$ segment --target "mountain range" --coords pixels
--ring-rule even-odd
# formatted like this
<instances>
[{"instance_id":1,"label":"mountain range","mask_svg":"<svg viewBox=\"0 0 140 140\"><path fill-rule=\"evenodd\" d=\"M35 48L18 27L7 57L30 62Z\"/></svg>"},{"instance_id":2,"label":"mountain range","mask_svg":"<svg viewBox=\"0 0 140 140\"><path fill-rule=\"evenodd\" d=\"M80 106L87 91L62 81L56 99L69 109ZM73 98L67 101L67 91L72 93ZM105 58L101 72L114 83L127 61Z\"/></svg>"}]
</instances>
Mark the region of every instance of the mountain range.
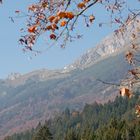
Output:
<instances>
[{"instance_id":1,"label":"mountain range","mask_svg":"<svg viewBox=\"0 0 140 140\"><path fill-rule=\"evenodd\" d=\"M47 69L37 70L23 75L18 73L13 73L8 76L7 79L1 79L0 82L0 134L1 138L6 135L10 135L15 132L19 132L36 126L40 120L42 122L68 107L72 110L81 110L86 103L91 103L95 102L104 103L109 100L113 100L118 94L118 87L111 84L105 84L100 81L104 81L110 83L118 84L127 75L127 71L130 69L130 65L125 61L124 56L126 50L130 48L131 33L135 32L136 34L140 34L138 27L139 23L135 22L132 27L132 24L128 26L127 31L123 34L119 33L117 35L114 33L108 36L104 39L98 44L89 50L73 63L67 66L62 69L56 70L49 70ZM134 41L138 44L139 37Z\"/></svg>"}]
</instances>

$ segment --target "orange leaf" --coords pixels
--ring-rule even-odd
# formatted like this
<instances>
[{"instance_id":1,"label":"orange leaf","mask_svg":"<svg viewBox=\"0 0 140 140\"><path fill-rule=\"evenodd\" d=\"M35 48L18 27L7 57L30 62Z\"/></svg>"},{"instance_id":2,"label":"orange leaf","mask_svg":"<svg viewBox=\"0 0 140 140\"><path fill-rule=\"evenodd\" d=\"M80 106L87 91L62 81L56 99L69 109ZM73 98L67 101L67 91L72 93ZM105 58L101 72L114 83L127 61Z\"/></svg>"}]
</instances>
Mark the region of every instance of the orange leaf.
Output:
<instances>
[{"instance_id":1,"label":"orange leaf","mask_svg":"<svg viewBox=\"0 0 140 140\"><path fill-rule=\"evenodd\" d=\"M67 12L66 15L67 18L72 19L74 18L74 16L73 12Z\"/></svg>"},{"instance_id":2,"label":"orange leaf","mask_svg":"<svg viewBox=\"0 0 140 140\"><path fill-rule=\"evenodd\" d=\"M53 21L55 18L55 16L52 16L47 19L51 22L53 22Z\"/></svg>"},{"instance_id":3,"label":"orange leaf","mask_svg":"<svg viewBox=\"0 0 140 140\"><path fill-rule=\"evenodd\" d=\"M57 14L57 16L59 16L61 18L65 18L66 16L66 12L59 11Z\"/></svg>"},{"instance_id":4,"label":"orange leaf","mask_svg":"<svg viewBox=\"0 0 140 140\"><path fill-rule=\"evenodd\" d=\"M87 3L91 0L82 0L86 3Z\"/></svg>"},{"instance_id":5,"label":"orange leaf","mask_svg":"<svg viewBox=\"0 0 140 140\"><path fill-rule=\"evenodd\" d=\"M36 26L32 26L28 28L28 32L33 33L35 32L36 28Z\"/></svg>"},{"instance_id":6,"label":"orange leaf","mask_svg":"<svg viewBox=\"0 0 140 140\"><path fill-rule=\"evenodd\" d=\"M61 20L60 26L62 27L66 25L67 23L67 21L63 20L62 22Z\"/></svg>"},{"instance_id":7,"label":"orange leaf","mask_svg":"<svg viewBox=\"0 0 140 140\"><path fill-rule=\"evenodd\" d=\"M59 22L60 18L61 17L55 17L52 22L56 24Z\"/></svg>"},{"instance_id":8,"label":"orange leaf","mask_svg":"<svg viewBox=\"0 0 140 140\"><path fill-rule=\"evenodd\" d=\"M78 4L77 7L81 9L85 8L86 6L84 2L82 2Z\"/></svg>"},{"instance_id":9,"label":"orange leaf","mask_svg":"<svg viewBox=\"0 0 140 140\"><path fill-rule=\"evenodd\" d=\"M130 98L134 95L132 93L128 88L122 87L120 90L120 94L122 97L127 96L129 98Z\"/></svg>"}]
</instances>

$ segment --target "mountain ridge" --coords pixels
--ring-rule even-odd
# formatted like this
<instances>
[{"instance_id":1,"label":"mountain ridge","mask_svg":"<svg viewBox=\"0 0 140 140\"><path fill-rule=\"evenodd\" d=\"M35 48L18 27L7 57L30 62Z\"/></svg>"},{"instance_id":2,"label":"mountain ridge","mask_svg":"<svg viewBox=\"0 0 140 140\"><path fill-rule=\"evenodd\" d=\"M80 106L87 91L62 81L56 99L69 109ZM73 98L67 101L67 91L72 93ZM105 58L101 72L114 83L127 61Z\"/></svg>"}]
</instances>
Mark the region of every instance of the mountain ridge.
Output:
<instances>
[{"instance_id":1,"label":"mountain ridge","mask_svg":"<svg viewBox=\"0 0 140 140\"><path fill-rule=\"evenodd\" d=\"M19 73L11 73L7 78L7 80L13 80L23 76L28 77L37 75L38 73L40 80L41 78L43 79L51 77L56 76L55 72L56 74L58 71L58 74L69 72L72 70L77 69L75 68L83 69L90 66L99 61L112 55L114 55L117 53L123 52L124 51L130 47L131 43L130 43L132 38L131 34L136 33L134 34L139 34L140 29L139 27L140 23L138 21L140 20L138 19L134 22L129 23L129 24L126 30L123 34L120 32L116 34L115 32L107 36L96 45L93 47L89 49L77 59L71 64L66 66L65 65L63 69L48 70L50 69L42 69L30 72L22 75ZM127 41L127 46L126 44ZM45 73L44 75L42 74ZM24 78L27 79L29 78Z\"/></svg>"}]
</instances>

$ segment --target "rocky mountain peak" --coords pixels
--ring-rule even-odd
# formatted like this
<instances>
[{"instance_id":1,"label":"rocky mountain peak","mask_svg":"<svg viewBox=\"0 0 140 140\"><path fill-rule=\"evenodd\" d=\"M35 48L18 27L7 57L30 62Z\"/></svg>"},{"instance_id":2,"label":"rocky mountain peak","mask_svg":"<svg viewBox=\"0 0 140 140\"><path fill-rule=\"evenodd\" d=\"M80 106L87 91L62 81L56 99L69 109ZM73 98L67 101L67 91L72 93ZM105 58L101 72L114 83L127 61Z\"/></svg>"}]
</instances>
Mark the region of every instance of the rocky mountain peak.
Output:
<instances>
[{"instance_id":1,"label":"rocky mountain peak","mask_svg":"<svg viewBox=\"0 0 140 140\"><path fill-rule=\"evenodd\" d=\"M133 34L137 35L140 34L140 27L139 29L140 24L140 20L138 19L136 19L136 21L132 23L129 24L123 33L122 32L118 32L117 35L115 32L112 34L106 37L98 44L94 47L90 49L78 59L71 65L70 65L66 67L65 66L65 70L69 70L78 68L81 69L85 68L92 65L98 61L102 60L104 58L108 57L117 53L118 52L123 51L129 47L130 47L131 42L132 40L132 36ZM127 41L127 45L126 43Z\"/></svg>"}]
</instances>

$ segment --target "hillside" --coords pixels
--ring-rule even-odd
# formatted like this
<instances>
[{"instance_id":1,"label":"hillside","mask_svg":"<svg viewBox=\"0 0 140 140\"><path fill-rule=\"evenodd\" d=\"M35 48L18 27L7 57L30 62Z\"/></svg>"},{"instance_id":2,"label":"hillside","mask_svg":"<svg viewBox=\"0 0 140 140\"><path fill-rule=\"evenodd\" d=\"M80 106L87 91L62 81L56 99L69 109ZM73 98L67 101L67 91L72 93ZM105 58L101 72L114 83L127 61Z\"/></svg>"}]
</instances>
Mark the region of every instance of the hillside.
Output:
<instances>
[{"instance_id":1,"label":"hillside","mask_svg":"<svg viewBox=\"0 0 140 140\"><path fill-rule=\"evenodd\" d=\"M124 98L120 97L116 97L116 99L112 102L110 101L104 105L96 103L96 102L92 104L86 104L83 109L82 111L73 110L73 111L67 108L62 112L58 114L52 119L48 120L45 124L41 126L40 122L36 128L36 129L29 130L18 134L15 134L10 137L5 138L5 140L34 140L36 136L38 140L40 140L44 135L43 131L47 127L50 131L50 133L54 140L63 140L61 139L70 140L82 140L80 139L87 140L108 140L108 139L112 140L116 139L121 140L127 139L130 140L138 140L140 139L140 135L139 131L140 127L140 121L136 116L134 112L135 104L136 102L139 103L140 99L138 98L139 94L138 92L137 95L131 99ZM46 136L47 138L47 133Z\"/></svg>"},{"instance_id":2,"label":"hillside","mask_svg":"<svg viewBox=\"0 0 140 140\"><path fill-rule=\"evenodd\" d=\"M17 131L21 131L27 128L31 128L31 127L36 125L39 120L44 120L52 116L53 112L65 109L67 107L71 108L80 109L84 106L85 103L91 103L95 101L100 102L105 102L110 99L113 99L118 93L117 89L112 87L111 85L105 85L95 80L98 78L105 81L117 83L124 77L128 69L128 65L123 58L123 53L108 58L101 61L95 64L94 65L83 70L78 69L70 72L64 77L56 78L43 81L39 81L36 79L29 79L22 85L15 87L5 85L6 83L1 84L0 110L0 131L1 135L4 134L10 134Z\"/></svg>"}]
</instances>

